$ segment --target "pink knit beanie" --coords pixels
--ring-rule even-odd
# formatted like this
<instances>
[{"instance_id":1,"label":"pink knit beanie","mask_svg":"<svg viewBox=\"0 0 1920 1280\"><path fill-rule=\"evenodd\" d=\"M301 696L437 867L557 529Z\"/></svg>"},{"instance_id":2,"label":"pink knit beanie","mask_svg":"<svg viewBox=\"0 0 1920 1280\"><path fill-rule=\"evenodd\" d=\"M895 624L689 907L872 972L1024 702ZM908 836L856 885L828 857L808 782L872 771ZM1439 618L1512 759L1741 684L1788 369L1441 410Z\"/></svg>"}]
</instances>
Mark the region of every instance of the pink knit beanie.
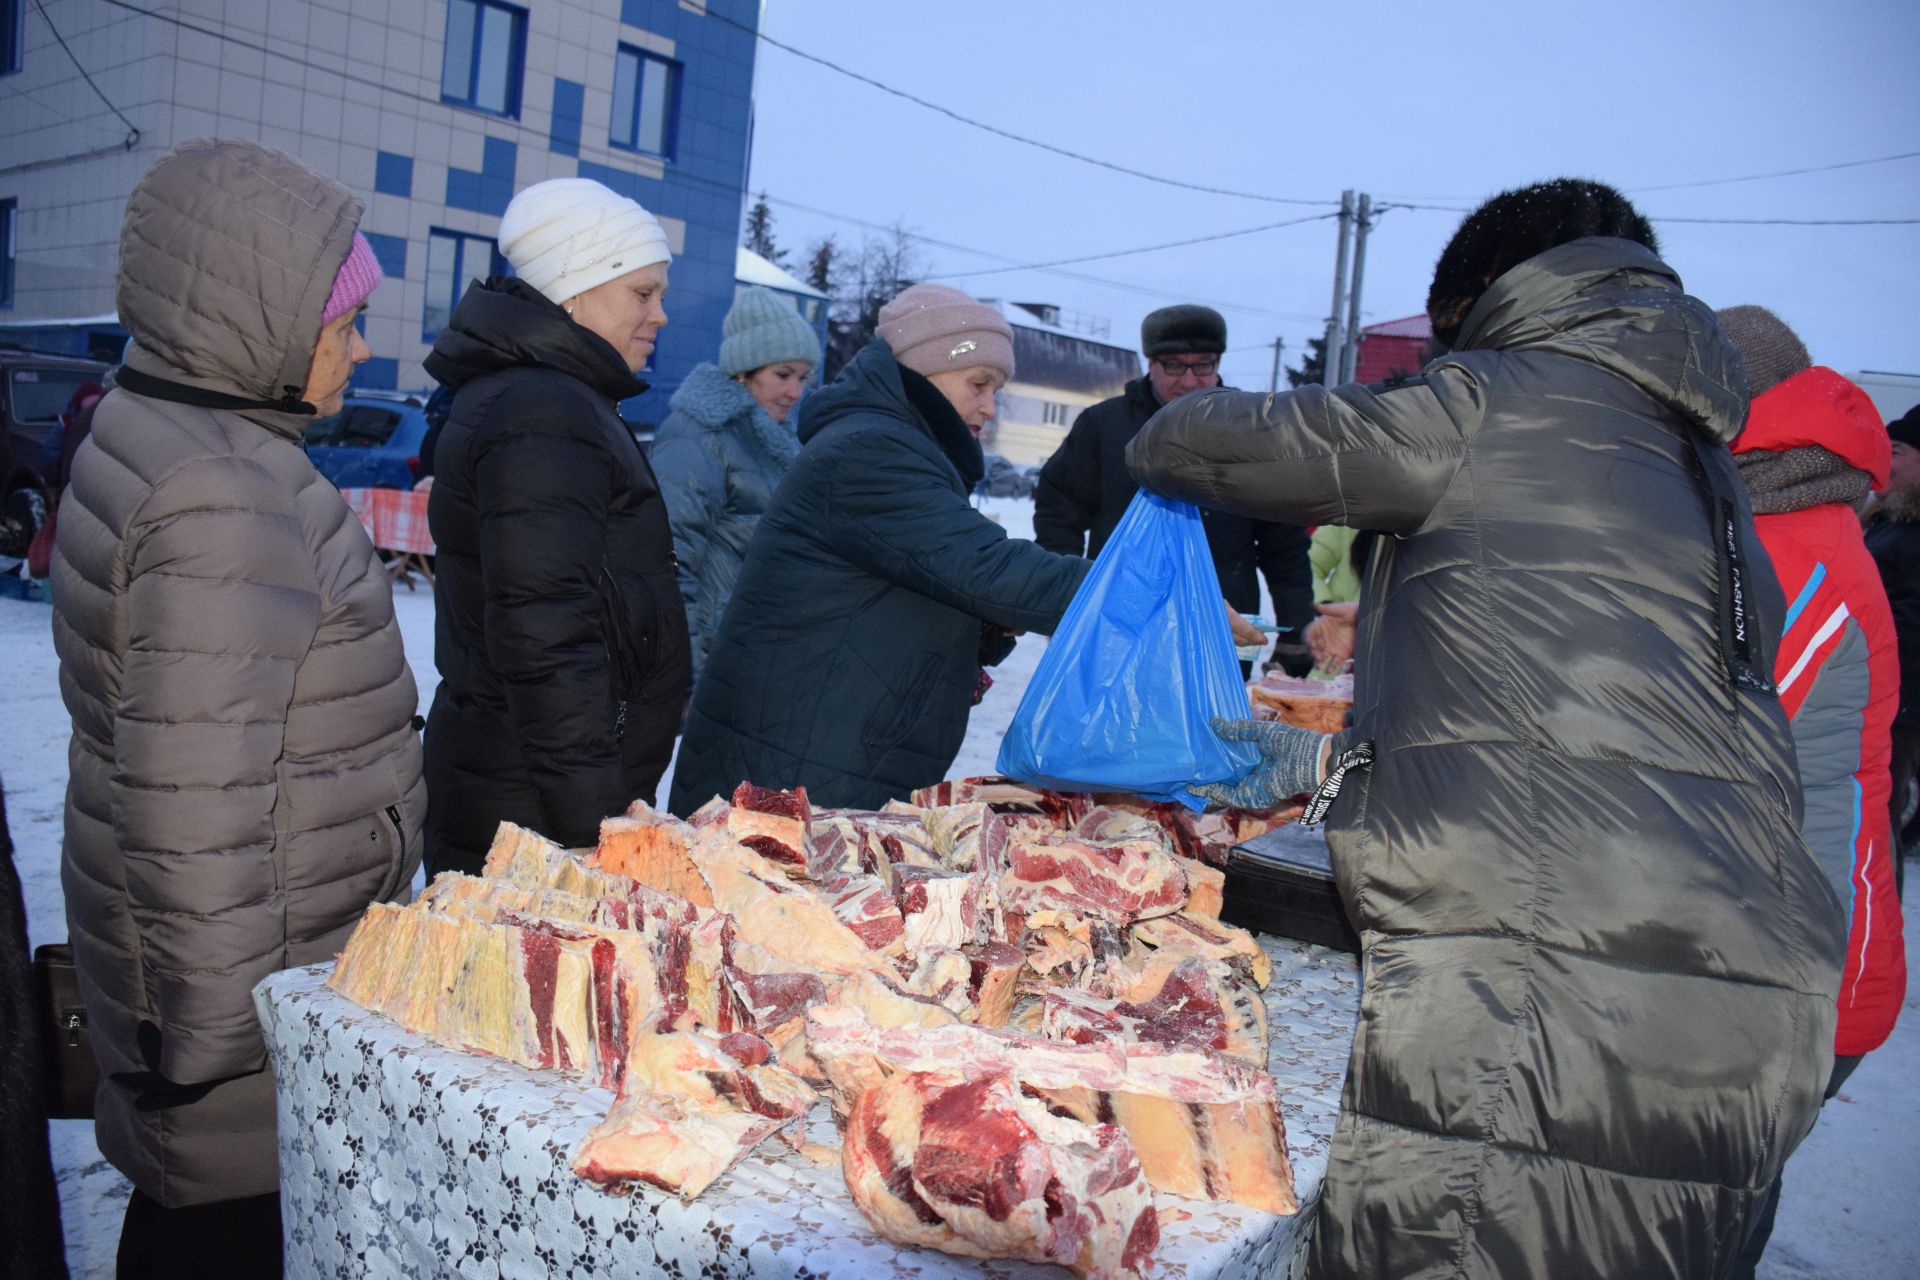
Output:
<instances>
[{"instance_id":1,"label":"pink knit beanie","mask_svg":"<svg viewBox=\"0 0 1920 1280\"><path fill-rule=\"evenodd\" d=\"M374 252L363 234L356 230L349 253L337 272L322 315L322 326L330 324L364 302L381 281L383 276Z\"/></svg>"},{"instance_id":2,"label":"pink knit beanie","mask_svg":"<svg viewBox=\"0 0 1920 1280\"><path fill-rule=\"evenodd\" d=\"M878 333L885 338L900 364L923 375L978 366L996 369L1010 380L1015 369L1011 327L997 310L954 288L935 284L919 284L906 289L879 310Z\"/></svg>"}]
</instances>

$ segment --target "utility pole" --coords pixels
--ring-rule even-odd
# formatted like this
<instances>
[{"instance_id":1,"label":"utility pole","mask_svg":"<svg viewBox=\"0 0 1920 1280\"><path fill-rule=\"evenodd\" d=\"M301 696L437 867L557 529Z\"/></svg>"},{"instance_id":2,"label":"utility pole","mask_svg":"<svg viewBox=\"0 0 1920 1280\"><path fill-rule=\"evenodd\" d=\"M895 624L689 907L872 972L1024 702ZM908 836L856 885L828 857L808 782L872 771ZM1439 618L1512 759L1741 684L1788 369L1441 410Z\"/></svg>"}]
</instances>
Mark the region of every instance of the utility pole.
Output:
<instances>
[{"instance_id":1,"label":"utility pole","mask_svg":"<svg viewBox=\"0 0 1920 1280\"><path fill-rule=\"evenodd\" d=\"M1362 193L1359 197L1358 208L1355 222L1351 277L1348 292L1348 316L1344 347L1340 363L1339 381L1343 383L1353 381L1357 359L1357 349L1361 334L1361 299L1367 240L1370 228L1372 207L1370 194Z\"/></svg>"},{"instance_id":2,"label":"utility pole","mask_svg":"<svg viewBox=\"0 0 1920 1280\"><path fill-rule=\"evenodd\" d=\"M1338 219L1338 247L1323 365L1323 385L1330 387L1338 385L1344 345L1343 316L1346 299L1346 281L1349 257L1349 243L1355 205L1353 189L1343 191Z\"/></svg>"},{"instance_id":3,"label":"utility pole","mask_svg":"<svg viewBox=\"0 0 1920 1280\"><path fill-rule=\"evenodd\" d=\"M1283 337L1277 337L1274 341L1274 355L1270 385L1270 393L1277 392L1282 366L1282 354L1284 343Z\"/></svg>"}]
</instances>

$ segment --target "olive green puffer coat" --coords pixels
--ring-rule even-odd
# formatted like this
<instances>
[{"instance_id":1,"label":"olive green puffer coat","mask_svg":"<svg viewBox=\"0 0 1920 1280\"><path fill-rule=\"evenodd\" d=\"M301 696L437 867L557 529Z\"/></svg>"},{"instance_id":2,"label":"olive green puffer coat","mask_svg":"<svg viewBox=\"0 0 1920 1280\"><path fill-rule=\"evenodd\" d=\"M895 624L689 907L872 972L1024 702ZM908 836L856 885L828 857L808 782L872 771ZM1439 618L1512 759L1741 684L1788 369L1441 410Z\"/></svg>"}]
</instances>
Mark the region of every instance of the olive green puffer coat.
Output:
<instances>
[{"instance_id":1,"label":"olive green puffer coat","mask_svg":"<svg viewBox=\"0 0 1920 1280\"><path fill-rule=\"evenodd\" d=\"M1722 1274L1744 1237L1751 1208L1813 1122L1828 1072L1845 928L1837 901L1797 832L1799 786L1788 727L1768 678L1784 609L1725 448L1746 416L1745 374L1709 312L1649 250L1617 239L1586 239L1543 253L1497 279L1464 323L1459 348L1403 387L1190 396L1163 410L1131 445L1128 462L1146 488L1257 517L1382 530L1363 599L1354 725L1334 747L1373 742L1375 764L1349 774L1328 820L1338 882L1365 944L1363 1003L1313 1247L1318 1277L1710 1277Z\"/></svg>"}]
</instances>

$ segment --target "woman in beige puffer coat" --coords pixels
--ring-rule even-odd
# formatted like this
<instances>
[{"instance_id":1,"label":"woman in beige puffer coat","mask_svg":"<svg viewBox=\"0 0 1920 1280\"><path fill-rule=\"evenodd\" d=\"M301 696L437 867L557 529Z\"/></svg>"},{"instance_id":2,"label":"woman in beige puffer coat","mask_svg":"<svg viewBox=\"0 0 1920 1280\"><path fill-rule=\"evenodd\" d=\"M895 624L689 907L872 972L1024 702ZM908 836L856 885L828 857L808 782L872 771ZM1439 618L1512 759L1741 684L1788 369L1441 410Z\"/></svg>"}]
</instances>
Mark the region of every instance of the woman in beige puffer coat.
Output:
<instances>
[{"instance_id":1,"label":"woman in beige puffer coat","mask_svg":"<svg viewBox=\"0 0 1920 1280\"><path fill-rule=\"evenodd\" d=\"M102 1153L136 1185L121 1252L163 1253L175 1270L199 1254L206 1274L253 1274L219 1233L180 1229L210 1205L248 1201L278 1271L274 1084L250 992L271 971L331 959L369 902L404 899L418 861L423 807L415 686L393 614L390 583L358 521L300 448L304 424L339 407L353 365L368 356L353 321L380 274L356 229L363 206L342 187L281 153L242 141L194 141L160 159L131 193L122 236L116 302L131 340L117 389L101 402L64 501L53 576L61 690L73 720L63 871L69 927L102 1074L95 1129Z\"/></svg>"}]
</instances>

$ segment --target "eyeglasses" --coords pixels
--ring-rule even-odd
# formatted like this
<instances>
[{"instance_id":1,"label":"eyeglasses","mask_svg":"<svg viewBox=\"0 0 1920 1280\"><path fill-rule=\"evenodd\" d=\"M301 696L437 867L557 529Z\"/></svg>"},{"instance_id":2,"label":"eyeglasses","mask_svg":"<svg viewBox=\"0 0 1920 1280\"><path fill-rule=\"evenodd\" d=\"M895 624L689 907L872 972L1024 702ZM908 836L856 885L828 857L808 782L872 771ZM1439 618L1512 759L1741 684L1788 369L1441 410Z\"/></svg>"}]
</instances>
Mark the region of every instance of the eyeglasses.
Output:
<instances>
[{"instance_id":1,"label":"eyeglasses","mask_svg":"<svg viewBox=\"0 0 1920 1280\"><path fill-rule=\"evenodd\" d=\"M1215 359L1187 362L1162 358L1155 361L1164 375L1170 378L1178 378L1184 375L1192 375L1198 377L1205 377L1213 375L1219 367L1219 361Z\"/></svg>"}]
</instances>

